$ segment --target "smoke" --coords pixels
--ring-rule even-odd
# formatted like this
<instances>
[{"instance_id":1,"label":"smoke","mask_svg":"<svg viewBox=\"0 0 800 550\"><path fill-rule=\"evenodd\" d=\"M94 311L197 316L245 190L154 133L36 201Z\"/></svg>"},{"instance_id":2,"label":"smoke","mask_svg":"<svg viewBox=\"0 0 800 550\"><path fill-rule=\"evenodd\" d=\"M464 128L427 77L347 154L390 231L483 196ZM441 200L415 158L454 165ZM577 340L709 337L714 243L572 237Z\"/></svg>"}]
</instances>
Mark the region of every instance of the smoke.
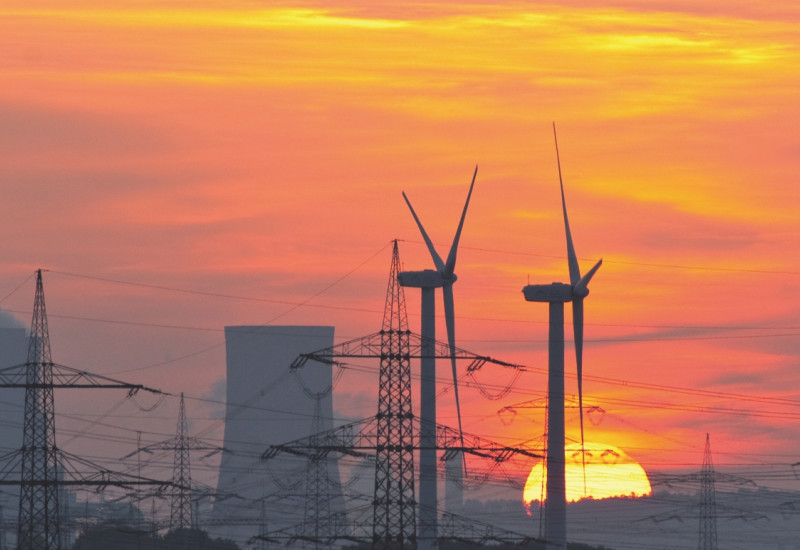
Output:
<instances>
[{"instance_id":1,"label":"smoke","mask_svg":"<svg viewBox=\"0 0 800 550\"><path fill-rule=\"evenodd\" d=\"M9 312L0 309L0 329L14 328L18 328L27 329L26 325Z\"/></svg>"},{"instance_id":2,"label":"smoke","mask_svg":"<svg viewBox=\"0 0 800 550\"><path fill-rule=\"evenodd\" d=\"M222 378L213 383L209 391L202 397L209 402L210 418L221 419L225 418L226 403L227 395L227 381L226 377L222 377Z\"/></svg>"}]
</instances>

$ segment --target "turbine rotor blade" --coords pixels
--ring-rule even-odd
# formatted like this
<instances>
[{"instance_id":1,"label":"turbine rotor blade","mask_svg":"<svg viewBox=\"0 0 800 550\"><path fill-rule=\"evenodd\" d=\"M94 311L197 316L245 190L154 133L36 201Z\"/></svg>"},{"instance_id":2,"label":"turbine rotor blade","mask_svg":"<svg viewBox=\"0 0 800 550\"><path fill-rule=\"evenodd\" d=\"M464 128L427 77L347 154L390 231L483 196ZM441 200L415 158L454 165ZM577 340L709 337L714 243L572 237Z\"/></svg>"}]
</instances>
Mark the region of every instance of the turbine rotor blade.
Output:
<instances>
[{"instance_id":1,"label":"turbine rotor blade","mask_svg":"<svg viewBox=\"0 0 800 550\"><path fill-rule=\"evenodd\" d=\"M602 259L600 259L578 282L573 288L573 295L576 296L585 297L588 293L588 284L596 272L602 264Z\"/></svg>"},{"instance_id":2,"label":"turbine rotor blade","mask_svg":"<svg viewBox=\"0 0 800 550\"><path fill-rule=\"evenodd\" d=\"M563 213L565 228L567 242L568 262L570 277L570 284L575 285L580 281L581 277L568 220L564 189L557 141L557 137L555 123L553 123L553 128L558 168Z\"/></svg>"},{"instance_id":3,"label":"turbine rotor blade","mask_svg":"<svg viewBox=\"0 0 800 550\"><path fill-rule=\"evenodd\" d=\"M451 275L454 271L456 260L457 251L461 233L465 219L470 200L477 174L478 166L476 165L474 173L465 204L455 236L445 264L444 274Z\"/></svg>"},{"instance_id":4,"label":"turbine rotor blade","mask_svg":"<svg viewBox=\"0 0 800 550\"><path fill-rule=\"evenodd\" d=\"M436 269L441 272L445 271L445 265L441 258L435 249L432 242L413 208L410 201L404 191L402 194L416 222L426 244L434 262Z\"/></svg>"},{"instance_id":5,"label":"turbine rotor blade","mask_svg":"<svg viewBox=\"0 0 800 550\"><path fill-rule=\"evenodd\" d=\"M583 297L575 297L572 302L573 316L574 343L575 345L577 374L580 427L581 455L583 467L584 496L587 492L586 481L585 455L584 448L585 441L584 436L583 399L582 377L583 369L582 363L583 349Z\"/></svg>"},{"instance_id":6,"label":"turbine rotor blade","mask_svg":"<svg viewBox=\"0 0 800 550\"><path fill-rule=\"evenodd\" d=\"M458 420L459 436L461 440L462 448L464 447L464 442L458 388L458 379L456 363L455 329L454 324L454 303L452 283L443 285L442 290L444 301L445 320L447 332L448 342L450 350L454 389Z\"/></svg>"}]
</instances>

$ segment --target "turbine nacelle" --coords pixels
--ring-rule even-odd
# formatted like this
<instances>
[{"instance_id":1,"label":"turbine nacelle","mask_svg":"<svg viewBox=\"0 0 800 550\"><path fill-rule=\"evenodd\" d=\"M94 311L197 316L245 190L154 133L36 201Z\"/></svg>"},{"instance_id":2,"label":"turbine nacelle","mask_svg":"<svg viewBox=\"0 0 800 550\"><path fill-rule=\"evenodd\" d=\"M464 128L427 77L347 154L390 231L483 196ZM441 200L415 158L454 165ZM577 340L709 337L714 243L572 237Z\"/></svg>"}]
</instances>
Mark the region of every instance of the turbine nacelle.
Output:
<instances>
[{"instance_id":1,"label":"turbine nacelle","mask_svg":"<svg viewBox=\"0 0 800 550\"><path fill-rule=\"evenodd\" d=\"M537 284L525 286L522 290L524 294L526 301L534 302L555 303L563 303L573 301L573 289L572 285L555 282L550 284Z\"/></svg>"},{"instance_id":2,"label":"turbine nacelle","mask_svg":"<svg viewBox=\"0 0 800 550\"><path fill-rule=\"evenodd\" d=\"M574 285L556 282L549 284L537 284L525 286L522 290L524 294L526 301L550 303L551 302L560 302L564 303L585 298L589 293L588 284L596 272L602 264L602 258ZM577 266L574 271L579 274Z\"/></svg>"},{"instance_id":3,"label":"turbine nacelle","mask_svg":"<svg viewBox=\"0 0 800 550\"><path fill-rule=\"evenodd\" d=\"M421 271L413 271L399 272L397 278L401 286L417 288L441 288L446 285L450 285L457 280L457 276L453 273L447 274L437 270L426 269Z\"/></svg>"}]
</instances>

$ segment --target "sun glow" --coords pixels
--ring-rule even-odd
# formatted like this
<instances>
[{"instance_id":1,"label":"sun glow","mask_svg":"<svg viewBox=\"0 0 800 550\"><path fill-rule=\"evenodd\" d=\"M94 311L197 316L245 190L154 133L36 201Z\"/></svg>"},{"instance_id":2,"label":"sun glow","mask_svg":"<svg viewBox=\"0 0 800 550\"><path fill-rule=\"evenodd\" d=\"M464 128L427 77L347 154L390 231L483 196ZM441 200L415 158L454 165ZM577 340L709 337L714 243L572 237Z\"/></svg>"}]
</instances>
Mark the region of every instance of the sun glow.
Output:
<instances>
[{"instance_id":1,"label":"sun glow","mask_svg":"<svg viewBox=\"0 0 800 550\"><path fill-rule=\"evenodd\" d=\"M566 494L568 502L574 502L585 498L598 499L617 497L635 497L646 496L651 493L651 486L646 473L642 466L622 451L612 446L588 442L584 444L585 452L585 478L586 488L584 492L584 483L583 466L581 458L580 444L568 444L565 449L566 473ZM534 501L543 502L546 497L546 466L543 460L532 468L527 479L523 493L523 500L527 506Z\"/></svg>"}]
</instances>

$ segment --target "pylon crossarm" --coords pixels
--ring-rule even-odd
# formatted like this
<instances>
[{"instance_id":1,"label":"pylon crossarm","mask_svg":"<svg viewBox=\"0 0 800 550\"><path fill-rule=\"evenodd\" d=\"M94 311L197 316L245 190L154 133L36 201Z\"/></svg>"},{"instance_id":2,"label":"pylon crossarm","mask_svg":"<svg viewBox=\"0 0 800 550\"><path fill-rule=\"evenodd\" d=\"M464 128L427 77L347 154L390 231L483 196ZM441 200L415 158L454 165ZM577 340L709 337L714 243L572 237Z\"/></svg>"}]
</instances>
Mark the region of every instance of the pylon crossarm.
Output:
<instances>
[{"instance_id":1,"label":"pylon crossarm","mask_svg":"<svg viewBox=\"0 0 800 550\"><path fill-rule=\"evenodd\" d=\"M715 471L707 473L701 471L683 475L667 476L657 474L659 473L650 474L650 480L651 486L663 485L669 487L671 487L682 484L695 483L701 483L707 476L716 483L726 483L755 488L759 487L753 480L742 477Z\"/></svg>"},{"instance_id":2,"label":"pylon crossarm","mask_svg":"<svg viewBox=\"0 0 800 550\"><path fill-rule=\"evenodd\" d=\"M503 462L492 461L487 468L480 469L473 465L470 468L469 476L460 481L461 486L465 488L474 489L482 487L491 481L493 486L503 485L521 491L524 487L524 475L520 476L520 472L514 473L509 472L505 467ZM524 465L521 469L529 471Z\"/></svg>"},{"instance_id":3,"label":"pylon crossarm","mask_svg":"<svg viewBox=\"0 0 800 550\"><path fill-rule=\"evenodd\" d=\"M5 368L0 370L0 388L114 388L127 389L135 393L141 390L156 394L167 395L162 391L139 384L133 384L61 365L53 363L47 365L52 368L52 383L30 384L26 378L30 362Z\"/></svg>"},{"instance_id":4,"label":"pylon crossarm","mask_svg":"<svg viewBox=\"0 0 800 550\"><path fill-rule=\"evenodd\" d=\"M330 453L359 457L367 457L377 451L379 443L378 432L376 428L377 418L372 418L350 424L309 437L278 445L272 445L261 456L262 460L268 460L282 453L318 459L326 458ZM542 454L532 449L499 444L474 435L464 434L464 445L458 431L447 426L437 425L436 449L451 453L459 451L497 462L506 462L516 455L537 459L543 458ZM412 449L419 450L419 427L417 427L410 441Z\"/></svg>"},{"instance_id":5,"label":"pylon crossarm","mask_svg":"<svg viewBox=\"0 0 800 550\"><path fill-rule=\"evenodd\" d=\"M382 333L378 332L338 344L334 346L312 352L299 355L289 367L293 369L302 367L309 361L315 361L324 364L338 364L333 358L373 358L381 356L381 339Z\"/></svg>"},{"instance_id":6,"label":"pylon crossarm","mask_svg":"<svg viewBox=\"0 0 800 550\"><path fill-rule=\"evenodd\" d=\"M129 488L135 486L149 486L158 485L169 486L170 482L143 479L139 480L127 480L123 481L108 479L104 479L99 477L94 479L54 480L40 480L20 481L8 480L0 481L0 486L74 486L97 487L101 490L107 487L112 486L122 488Z\"/></svg>"},{"instance_id":7,"label":"pylon crossarm","mask_svg":"<svg viewBox=\"0 0 800 550\"><path fill-rule=\"evenodd\" d=\"M161 481L134 475L115 472L81 457L59 450L57 452L60 464L66 477L70 477L79 484L126 486L145 485L158 486L164 488L176 485L170 481Z\"/></svg>"},{"instance_id":8,"label":"pylon crossarm","mask_svg":"<svg viewBox=\"0 0 800 550\"><path fill-rule=\"evenodd\" d=\"M284 453L315 458L322 458L332 452L353 456L364 456L366 451L375 450L375 424L375 417L359 421L286 443L278 445L272 445L262 454L261 459L266 460L273 458L279 454Z\"/></svg>"},{"instance_id":9,"label":"pylon crossarm","mask_svg":"<svg viewBox=\"0 0 800 550\"><path fill-rule=\"evenodd\" d=\"M547 397L540 397L533 399L524 401L504 406L501 410L524 409L547 409ZM565 408L579 408L579 401L577 395L569 394L565 394L564 399ZM591 408L595 407L605 414L605 411L600 407L584 401L584 407L591 412Z\"/></svg>"},{"instance_id":10,"label":"pylon crossarm","mask_svg":"<svg viewBox=\"0 0 800 550\"><path fill-rule=\"evenodd\" d=\"M699 504L695 504L671 510L658 514L652 515L634 520L632 522L643 522L648 521L656 523L661 523L667 521L675 520L681 522L685 519L694 519L697 515L697 509L699 509Z\"/></svg>"},{"instance_id":11,"label":"pylon crossarm","mask_svg":"<svg viewBox=\"0 0 800 550\"><path fill-rule=\"evenodd\" d=\"M674 520L682 522L685 520L692 521L697 518L698 512L702 507L701 503L697 503L675 509L659 514L649 516L635 520L635 522L650 521L657 523ZM715 519L730 520L756 521L770 519L765 515L715 503Z\"/></svg>"},{"instance_id":12,"label":"pylon crossarm","mask_svg":"<svg viewBox=\"0 0 800 550\"><path fill-rule=\"evenodd\" d=\"M382 336L386 333L383 331L355 339L313 352L299 355L291 365L292 369L303 367L309 361L314 361L325 364L340 364L334 358L380 358L382 354ZM424 339L421 335L408 331L410 353L409 358L416 359L433 357L437 359L449 359L453 358L472 361L467 370L472 371L478 370L488 363L496 365L526 371L526 366L507 362L487 356L481 355L456 347L454 356L451 352L451 348L449 343L431 339L433 355L423 355L422 350L428 339Z\"/></svg>"},{"instance_id":13,"label":"pylon crossarm","mask_svg":"<svg viewBox=\"0 0 800 550\"><path fill-rule=\"evenodd\" d=\"M715 483L726 483L750 487L756 489L758 486L753 480L742 477L724 473L722 472L714 471L713 474Z\"/></svg>"},{"instance_id":14,"label":"pylon crossarm","mask_svg":"<svg viewBox=\"0 0 800 550\"><path fill-rule=\"evenodd\" d=\"M716 511L716 518L723 520L734 520L753 521L766 520L770 519L766 515L716 503L715 507Z\"/></svg>"},{"instance_id":15,"label":"pylon crossarm","mask_svg":"<svg viewBox=\"0 0 800 550\"><path fill-rule=\"evenodd\" d=\"M212 451L201 458L206 458L218 452L226 452L226 448L212 444L196 438L191 438L187 437L182 439L181 444L186 450L195 451ZM140 447L124 456L120 458L123 460L129 458L139 453L150 453L153 451L174 451L178 443L178 438L173 438Z\"/></svg>"},{"instance_id":16,"label":"pylon crossarm","mask_svg":"<svg viewBox=\"0 0 800 550\"><path fill-rule=\"evenodd\" d=\"M139 476L115 472L84 459L56 449L57 462L60 467L61 479L40 479L10 480L3 477L0 481L0 485L35 486L57 485L62 486L88 486L101 487L113 486L117 487L148 486L154 486L161 489L175 485L170 481L156 480ZM5 456L16 454L22 455L20 450Z\"/></svg>"},{"instance_id":17,"label":"pylon crossarm","mask_svg":"<svg viewBox=\"0 0 800 550\"><path fill-rule=\"evenodd\" d=\"M334 429L279 445L272 445L261 456L262 460L268 460L282 453L319 459L325 457L330 453L360 457L365 457L378 450L379 438L376 427L378 418L374 417ZM499 462L505 462L515 455L531 458L540 459L544 456L530 449L499 444L474 435L464 434L464 445L458 431L447 426L437 425L436 450L451 451L460 451ZM419 438L419 429L417 426L411 440L412 449L420 449ZM419 422L418 418L413 421Z\"/></svg>"},{"instance_id":18,"label":"pylon crossarm","mask_svg":"<svg viewBox=\"0 0 800 550\"><path fill-rule=\"evenodd\" d=\"M309 542L328 546L339 540L355 542L369 542L372 538L372 503L360 506L347 511L331 514L324 523L325 529L318 533L309 532L313 527L303 523L296 524L282 529L259 534L249 539L248 545L258 541L264 541L287 545L300 541Z\"/></svg>"},{"instance_id":19,"label":"pylon crossarm","mask_svg":"<svg viewBox=\"0 0 800 550\"><path fill-rule=\"evenodd\" d=\"M514 455L521 455L529 458L542 459L543 455L525 447L513 447L497 443L477 436L464 433L462 442L462 434L450 427L442 425L436 425L436 431L437 435L436 444L437 449L448 451L460 451L484 458L492 459L497 462L504 462L508 460Z\"/></svg>"},{"instance_id":20,"label":"pylon crossarm","mask_svg":"<svg viewBox=\"0 0 800 550\"><path fill-rule=\"evenodd\" d=\"M147 499L159 498L160 499L165 498L165 487L156 486L155 489L148 490L136 489L137 490L127 492L114 498L106 498L106 502L119 502L134 503L143 501Z\"/></svg>"},{"instance_id":21,"label":"pylon crossarm","mask_svg":"<svg viewBox=\"0 0 800 550\"><path fill-rule=\"evenodd\" d=\"M467 360L472 361L468 370L477 370L483 367L487 363L515 369L526 370L524 365L516 364L503 361L487 356L477 354L458 347L454 347L455 354L451 352L451 347L449 343L433 339L429 339L412 332L409 335L410 358L423 358L450 359ZM428 344L434 349L433 355L423 355L422 351Z\"/></svg>"},{"instance_id":22,"label":"pylon crossarm","mask_svg":"<svg viewBox=\"0 0 800 550\"><path fill-rule=\"evenodd\" d=\"M437 542L450 541L457 541L467 543L478 543L496 542L507 544L523 545L535 540L527 535L495 527L489 524L448 512L444 512L441 517Z\"/></svg>"}]
</instances>

